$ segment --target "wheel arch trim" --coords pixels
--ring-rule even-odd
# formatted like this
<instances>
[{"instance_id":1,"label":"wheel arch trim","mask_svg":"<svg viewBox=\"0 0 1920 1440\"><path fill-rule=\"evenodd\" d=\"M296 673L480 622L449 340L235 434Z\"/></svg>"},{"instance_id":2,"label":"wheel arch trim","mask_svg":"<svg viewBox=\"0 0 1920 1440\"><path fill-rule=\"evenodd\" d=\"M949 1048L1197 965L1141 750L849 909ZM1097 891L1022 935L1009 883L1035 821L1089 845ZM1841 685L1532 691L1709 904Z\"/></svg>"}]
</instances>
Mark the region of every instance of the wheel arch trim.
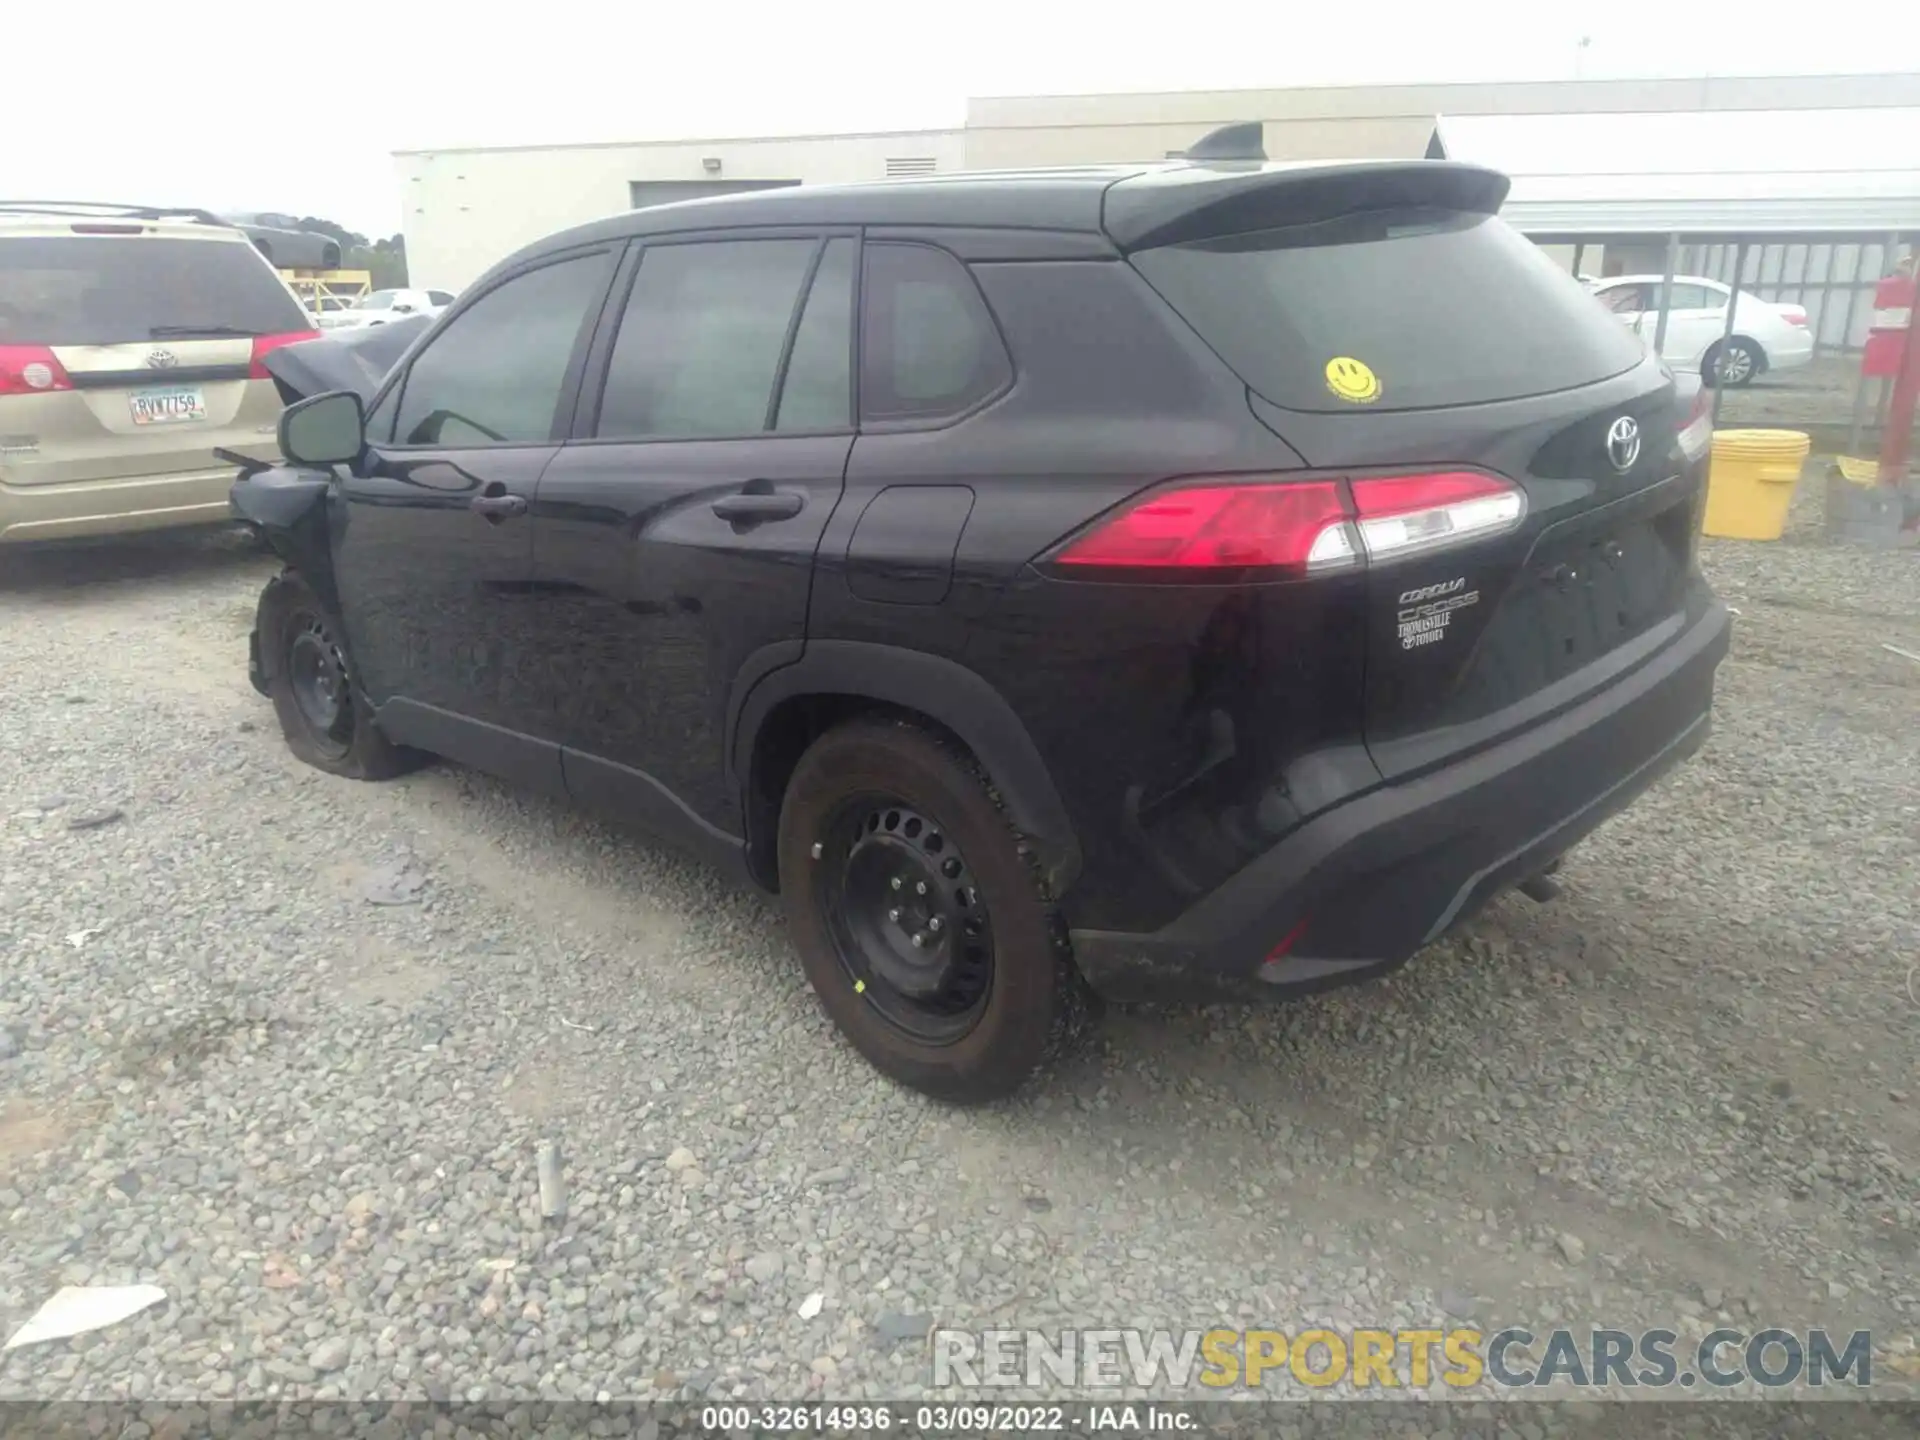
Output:
<instances>
[{"instance_id":1,"label":"wheel arch trim","mask_svg":"<svg viewBox=\"0 0 1920 1440\"><path fill-rule=\"evenodd\" d=\"M810 695L855 696L921 713L952 731L971 751L988 774L1013 823L1035 848L1051 892L1058 898L1079 875L1083 855L1064 804L1036 745L1010 705L985 678L956 662L924 652L870 642L809 640L798 657L769 669L760 653L748 658L731 710L727 746L730 780L742 797L742 814L751 814L750 784L754 754L766 720L783 701Z\"/></svg>"}]
</instances>

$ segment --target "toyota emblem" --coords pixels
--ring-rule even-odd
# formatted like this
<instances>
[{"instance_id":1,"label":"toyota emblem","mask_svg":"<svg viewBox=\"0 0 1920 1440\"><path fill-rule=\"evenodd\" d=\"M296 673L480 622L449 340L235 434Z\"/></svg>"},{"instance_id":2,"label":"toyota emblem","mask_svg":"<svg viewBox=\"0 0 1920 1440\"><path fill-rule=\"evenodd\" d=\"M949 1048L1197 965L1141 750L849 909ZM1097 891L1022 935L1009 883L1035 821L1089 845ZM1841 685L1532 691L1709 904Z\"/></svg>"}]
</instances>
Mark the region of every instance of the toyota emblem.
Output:
<instances>
[{"instance_id":1,"label":"toyota emblem","mask_svg":"<svg viewBox=\"0 0 1920 1440\"><path fill-rule=\"evenodd\" d=\"M171 351L165 348L154 348L146 357L146 363L149 368L164 369L174 368L178 363L176 355Z\"/></svg>"},{"instance_id":2,"label":"toyota emblem","mask_svg":"<svg viewBox=\"0 0 1920 1440\"><path fill-rule=\"evenodd\" d=\"M1612 423L1607 433L1606 445L1608 457L1615 469L1623 474L1631 470L1639 458L1641 447L1640 427L1631 416L1621 416Z\"/></svg>"}]
</instances>

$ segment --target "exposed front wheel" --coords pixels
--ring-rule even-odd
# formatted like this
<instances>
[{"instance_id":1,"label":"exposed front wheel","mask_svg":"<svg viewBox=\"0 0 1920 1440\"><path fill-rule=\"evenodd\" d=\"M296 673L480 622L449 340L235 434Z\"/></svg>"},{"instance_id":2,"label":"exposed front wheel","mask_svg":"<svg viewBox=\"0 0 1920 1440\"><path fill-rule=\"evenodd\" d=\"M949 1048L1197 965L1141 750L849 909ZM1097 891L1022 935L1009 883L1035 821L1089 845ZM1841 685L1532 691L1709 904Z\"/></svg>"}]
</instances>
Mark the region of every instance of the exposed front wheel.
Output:
<instances>
[{"instance_id":1,"label":"exposed front wheel","mask_svg":"<svg viewBox=\"0 0 1920 1440\"><path fill-rule=\"evenodd\" d=\"M341 627L299 576L288 572L271 583L261 599L257 623L266 687L289 747L301 760L330 773L358 779L386 779L414 767L421 758L390 743L378 728L370 707L355 684Z\"/></svg>"},{"instance_id":2,"label":"exposed front wheel","mask_svg":"<svg viewBox=\"0 0 1920 1440\"><path fill-rule=\"evenodd\" d=\"M1077 1028L1085 1006L1060 925L1034 866L970 757L928 732L902 722L858 721L830 731L805 752L789 783L779 820L780 883L793 936L810 981L831 1018L872 1064L899 1081L943 1100L974 1104L1011 1093Z\"/></svg>"}]
</instances>

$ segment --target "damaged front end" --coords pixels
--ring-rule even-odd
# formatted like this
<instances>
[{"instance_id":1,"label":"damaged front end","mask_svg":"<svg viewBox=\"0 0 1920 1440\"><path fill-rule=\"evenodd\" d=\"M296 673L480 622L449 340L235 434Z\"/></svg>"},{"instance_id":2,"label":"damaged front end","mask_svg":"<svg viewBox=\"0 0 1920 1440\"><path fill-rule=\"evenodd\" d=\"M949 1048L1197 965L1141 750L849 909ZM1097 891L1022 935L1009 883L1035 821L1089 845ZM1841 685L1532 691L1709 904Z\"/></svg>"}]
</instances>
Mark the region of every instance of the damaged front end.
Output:
<instances>
[{"instance_id":1,"label":"damaged front end","mask_svg":"<svg viewBox=\"0 0 1920 1440\"><path fill-rule=\"evenodd\" d=\"M305 580L328 610L340 613L332 564L334 529L345 517L330 501L335 489L334 469L290 463L272 464L232 452L217 451L219 458L233 463L240 472L229 493L232 513ZM386 377L433 321L424 315L389 324L350 331L274 349L262 359L285 406L330 392L350 391L368 408ZM264 694L267 689L257 630L250 639L249 674L254 687Z\"/></svg>"},{"instance_id":2,"label":"damaged front end","mask_svg":"<svg viewBox=\"0 0 1920 1440\"><path fill-rule=\"evenodd\" d=\"M232 487L230 502L235 515L265 541L290 569L299 573L329 609L339 613L331 560L331 508L327 502L334 484L331 474L298 467L271 466L245 471ZM262 696L269 692L261 652L258 626L249 636L249 680ZM277 575L268 585L262 609L282 579Z\"/></svg>"},{"instance_id":3,"label":"damaged front end","mask_svg":"<svg viewBox=\"0 0 1920 1440\"><path fill-rule=\"evenodd\" d=\"M383 381L433 323L433 317L417 315L378 325L325 332L320 337L273 349L262 361L275 383L284 406L327 392L346 390L358 394L369 410Z\"/></svg>"}]
</instances>

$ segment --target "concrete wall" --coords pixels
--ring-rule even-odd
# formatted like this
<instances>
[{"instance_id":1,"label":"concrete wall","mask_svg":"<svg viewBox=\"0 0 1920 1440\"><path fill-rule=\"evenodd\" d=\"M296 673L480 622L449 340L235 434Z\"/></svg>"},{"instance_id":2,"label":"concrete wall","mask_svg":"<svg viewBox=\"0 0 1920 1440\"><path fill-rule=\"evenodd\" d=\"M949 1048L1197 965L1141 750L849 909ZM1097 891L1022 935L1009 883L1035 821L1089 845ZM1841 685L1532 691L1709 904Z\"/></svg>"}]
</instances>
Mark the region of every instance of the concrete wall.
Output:
<instances>
[{"instance_id":1,"label":"concrete wall","mask_svg":"<svg viewBox=\"0 0 1920 1440\"><path fill-rule=\"evenodd\" d=\"M519 246L568 226L627 210L635 182L792 181L827 183L885 178L890 160L932 159L936 172L1160 159L1223 124L1262 119L1268 153L1276 159L1414 157L1424 154L1436 115L1822 108L1920 105L1920 75L1894 75L1347 87L1176 93L988 98L970 100L965 130L404 153L396 156L411 279L416 285L458 289Z\"/></svg>"},{"instance_id":2,"label":"concrete wall","mask_svg":"<svg viewBox=\"0 0 1920 1440\"><path fill-rule=\"evenodd\" d=\"M682 141L647 144L405 152L394 157L402 193L410 282L421 287L460 289L517 248L562 229L630 209L635 182L794 181L829 183L884 178L889 160L933 159L937 173L963 168L959 132L901 132L839 136ZM709 159L720 161L717 172L706 168Z\"/></svg>"},{"instance_id":3,"label":"concrete wall","mask_svg":"<svg viewBox=\"0 0 1920 1440\"><path fill-rule=\"evenodd\" d=\"M1597 243L1588 244L1583 247L1576 244L1550 243L1539 247L1558 267L1571 273L1584 274L1598 278L1602 276L1606 258L1605 246ZM1578 270L1574 270L1577 258Z\"/></svg>"},{"instance_id":4,"label":"concrete wall","mask_svg":"<svg viewBox=\"0 0 1920 1440\"><path fill-rule=\"evenodd\" d=\"M638 209L696 199L710 198L788 187L801 182L792 179L770 180L739 180L697 181L648 179L630 181L629 188L629 208Z\"/></svg>"},{"instance_id":5,"label":"concrete wall","mask_svg":"<svg viewBox=\"0 0 1920 1440\"><path fill-rule=\"evenodd\" d=\"M1197 122L1143 121L1096 125L998 126L965 132L967 169L994 169L1094 163L1155 161L1189 146L1211 130L1234 121L1230 118ZM1336 159L1421 156L1433 131L1433 115L1276 118L1244 114L1238 118L1263 118L1266 152L1274 159Z\"/></svg>"},{"instance_id":6,"label":"concrete wall","mask_svg":"<svg viewBox=\"0 0 1920 1440\"><path fill-rule=\"evenodd\" d=\"M1221 125L1257 119L1264 122L1267 151L1275 159L1385 157L1416 157L1424 153L1435 115L1590 113L1765 109L1849 108L1920 105L1920 75L1887 75L1368 86L1171 93L979 98L969 101L965 134L968 168L1159 159Z\"/></svg>"}]
</instances>

